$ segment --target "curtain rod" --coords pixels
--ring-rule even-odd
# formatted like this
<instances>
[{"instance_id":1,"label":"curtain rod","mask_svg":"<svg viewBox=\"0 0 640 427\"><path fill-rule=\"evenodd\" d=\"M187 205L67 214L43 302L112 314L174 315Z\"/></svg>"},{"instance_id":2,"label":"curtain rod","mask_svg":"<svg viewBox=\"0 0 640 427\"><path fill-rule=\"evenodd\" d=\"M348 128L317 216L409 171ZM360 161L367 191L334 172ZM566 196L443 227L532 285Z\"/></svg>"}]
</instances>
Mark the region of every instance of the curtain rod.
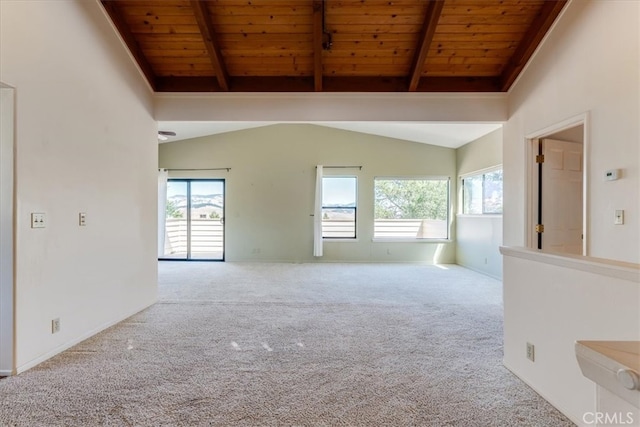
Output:
<instances>
[{"instance_id":1,"label":"curtain rod","mask_svg":"<svg viewBox=\"0 0 640 427\"><path fill-rule=\"evenodd\" d=\"M210 171L225 170L228 172L232 169L227 167L228 168L198 168L182 169L162 168L158 170L175 171Z\"/></svg>"},{"instance_id":2,"label":"curtain rod","mask_svg":"<svg viewBox=\"0 0 640 427\"><path fill-rule=\"evenodd\" d=\"M363 166L359 165L360 166L323 166L324 169L341 169L346 168L344 169L351 168L357 168L361 171ZM317 165L316 168L317 170Z\"/></svg>"}]
</instances>

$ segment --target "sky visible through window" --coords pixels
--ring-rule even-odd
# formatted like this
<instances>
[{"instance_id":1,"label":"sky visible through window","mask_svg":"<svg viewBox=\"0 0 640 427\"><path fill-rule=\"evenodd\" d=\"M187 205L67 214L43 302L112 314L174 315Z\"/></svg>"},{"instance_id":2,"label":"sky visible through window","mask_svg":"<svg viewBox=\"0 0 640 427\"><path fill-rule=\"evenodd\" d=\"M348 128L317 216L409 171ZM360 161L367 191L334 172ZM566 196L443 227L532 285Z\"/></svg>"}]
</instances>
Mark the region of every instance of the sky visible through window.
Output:
<instances>
[{"instance_id":1,"label":"sky visible through window","mask_svg":"<svg viewBox=\"0 0 640 427\"><path fill-rule=\"evenodd\" d=\"M223 194L223 183L219 181L192 181L191 187L192 197L208 195L219 195ZM186 197L186 182L182 181L169 181L167 184L167 199L176 196L181 195Z\"/></svg>"},{"instance_id":2,"label":"sky visible through window","mask_svg":"<svg viewBox=\"0 0 640 427\"><path fill-rule=\"evenodd\" d=\"M323 179L323 206L354 206L356 202L356 177L328 177L326 175Z\"/></svg>"}]
</instances>

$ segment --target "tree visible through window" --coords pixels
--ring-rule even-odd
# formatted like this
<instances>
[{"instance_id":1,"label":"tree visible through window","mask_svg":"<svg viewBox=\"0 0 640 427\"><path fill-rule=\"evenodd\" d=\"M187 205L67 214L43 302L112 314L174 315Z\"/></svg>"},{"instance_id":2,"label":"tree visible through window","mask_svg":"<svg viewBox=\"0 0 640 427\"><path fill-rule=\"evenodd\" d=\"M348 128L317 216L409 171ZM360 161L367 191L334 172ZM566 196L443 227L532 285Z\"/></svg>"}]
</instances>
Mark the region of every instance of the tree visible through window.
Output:
<instances>
[{"instance_id":1,"label":"tree visible through window","mask_svg":"<svg viewBox=\"0 0 640 427\"><path fill-rule=\"evenodd\" d=\"M375 212L374 237L379 238L444 239L448 238L449 186L449 179L412 179L406 178L398 179L376 178L375 183Z\"/></svg>"},{"instance_id":2,"label":"tree visible through window","mask_svg":"<svg viewBox=\"0 0 640 427\"><path fill-rule=\"evenodd\" d=\"M323 179L322 224L323 238L356 238L357 189L357 177L339 177L325 176Z\"/></svg>"},{"instance_id":3,"label":"tree visible through window","mask_svg":"<svg viewBox=\"0 0 640 427\"><path fill-rule=\"evenodd\" d=\"M183 214L181 210L179 209L177 204L175 200L167 200L166 205L166 217L169 218L182 218Z\"/></svg>"}]
</instances>

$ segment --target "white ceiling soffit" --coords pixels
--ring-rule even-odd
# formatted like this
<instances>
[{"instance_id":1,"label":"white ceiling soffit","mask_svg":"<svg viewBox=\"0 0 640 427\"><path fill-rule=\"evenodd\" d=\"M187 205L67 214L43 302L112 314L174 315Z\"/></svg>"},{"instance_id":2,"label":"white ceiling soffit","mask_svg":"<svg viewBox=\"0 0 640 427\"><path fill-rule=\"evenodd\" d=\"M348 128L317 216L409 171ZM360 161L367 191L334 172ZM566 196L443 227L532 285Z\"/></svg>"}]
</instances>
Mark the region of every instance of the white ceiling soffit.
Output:
<instances>
[{"instance_id":1,"label":"white ceiling soffit","mask_svg":"<svg viewBox=\"0 0 640 427\"><path fill-rule=\"evenodd\" d=\"M375 135L451 148L457 148L500 128L503 124L495 123L414 123L392 122L322 122L316 124L339 129Z\"/></svg>"},{"instance_id":2,"label":"white ceiling soffit","mask_svg":"<svg viewBox=\"0 0 640 427\"><path fill-rule=\"evenodd\" d=\"M427 123L405 122L371 122L360 121L356 122L304 122L311 124L362 133L452 148L457 148L481 137L501 127L502 123ZM158 130L177 132L175 137L171 137L165 142L170 142L206 136L276 124L281 122L202 122L164 121L158 123Z\"/></svg>"}]
</instances>

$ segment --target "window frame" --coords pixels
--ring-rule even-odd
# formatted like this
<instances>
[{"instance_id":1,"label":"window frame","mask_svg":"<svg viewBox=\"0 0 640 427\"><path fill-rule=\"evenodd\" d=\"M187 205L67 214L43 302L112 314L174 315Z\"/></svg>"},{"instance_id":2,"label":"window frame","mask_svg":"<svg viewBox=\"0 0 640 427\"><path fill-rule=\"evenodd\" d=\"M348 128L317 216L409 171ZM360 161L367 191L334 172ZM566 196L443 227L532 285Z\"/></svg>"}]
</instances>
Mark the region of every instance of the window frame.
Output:
<instances>
[{"instance_id":1,"label":"window frame","mask_svg":"<svg viewBox=\"0 0 640 427\"><path fill-rule=\"evenodd\" d=\"M353 236L325 236L323 227L322 234L322 239L329 241L357 241L358 237L358 192L358 175L331 175L325 174L322 178L324 183L324 178L331 179L340 178L355 179L355 199L354 197L355 206L351 207L339 207L339 209L344 209L353 210L354 223ZM322 196L323 202L321 208L321 213L323 214L325 209L336 209L336 207L328 206L324 205L325 192L323 187L323 192Z\"/></svg>"},{"instance_id":2,"label":"window frame","mask_svg":"<svg viewBox=\"0 0 640 427\"><path fill-rule=\"evenodd\" d=\"M453 208L452 203L452 181L451 176L439 175L429 175L425 176L419 175L413 176L375 176L373 180L373 203L374 203L372 215L373 223L373 228L372 232L373 236L372 242L390 242L413 243L428 243L451 242L451 225ZM446 181L447 185L447 189L446 193L447 197L446 220L446 237L408 237L394 236L386 237L376 236L376 223L378 219L384 219L376 217L375 200L376 185L378 181L387 181ZM416 218L416 220L422 220L428 218Z\"/></svg>"},{"instance_id":3,"label":"window frame","mask_svg":"<svg viewBox=\"0 0 640 427\"><path fill-rule=\"evenodd\" d=\"M503 216L504 202L502 204L501 212L485 212L485 199L484 195L485 187L485 175L500 171L504 172L503 165L499 165L474 171L466 174L460 175L460 215L465 216L487 217L492 216ZM464 183L465 179L473 178L476 177L482 177L482 186L481 205L482 213L471 213L465 212L465 187ZM504 196L504 186L502 192ZM504 175L503 177L503 186L504 184Z\"/></svg>"}]
</instances>

